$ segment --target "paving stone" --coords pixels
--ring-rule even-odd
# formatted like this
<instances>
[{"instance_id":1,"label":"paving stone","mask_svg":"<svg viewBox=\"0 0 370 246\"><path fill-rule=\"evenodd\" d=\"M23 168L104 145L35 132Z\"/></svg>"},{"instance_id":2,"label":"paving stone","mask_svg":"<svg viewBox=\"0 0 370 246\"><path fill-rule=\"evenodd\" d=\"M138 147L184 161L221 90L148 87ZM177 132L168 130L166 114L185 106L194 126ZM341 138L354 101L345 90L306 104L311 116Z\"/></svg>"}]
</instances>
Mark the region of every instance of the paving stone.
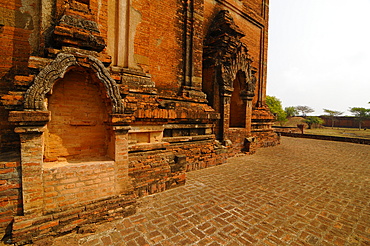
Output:
<instances>
[{"instance_id":1,"label":"paving stone","mask_svg":"<svg viewBox=\"0 0 370 246\"><path fill-rule=\"evenodd\" d=\"M116 245L280 245L370 245L370 146L357 144L282 137L282 144L276 147L260 149L253 155L248 155L230 159L227 164L188 173L187 184L184 186L138 199L139 206L137 214L125 219L107 223L115 225L104 233L86 236L81 242L94 242L94 245L107 245L110 241ZM116 244L120 238L127 241ZM78 236L73 234L68 237Z\"/></svg>"}]
</instances>

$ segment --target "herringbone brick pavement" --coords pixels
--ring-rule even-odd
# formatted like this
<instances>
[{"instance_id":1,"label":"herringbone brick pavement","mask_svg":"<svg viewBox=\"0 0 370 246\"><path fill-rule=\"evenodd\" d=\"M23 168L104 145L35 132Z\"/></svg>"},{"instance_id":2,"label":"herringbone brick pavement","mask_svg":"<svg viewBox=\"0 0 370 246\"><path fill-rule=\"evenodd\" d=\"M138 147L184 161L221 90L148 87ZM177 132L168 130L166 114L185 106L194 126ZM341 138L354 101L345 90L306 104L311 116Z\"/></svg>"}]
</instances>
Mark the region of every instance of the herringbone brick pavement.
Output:
<instances>
[{"instance_id":1,"label":"herringbone brick pavement","mask_svg":"<svg viewBox=\"0 0 370 246\"><path fill-rule=\"evenodd\" d=\"M255 155L232 158L226 164L211 168L188 173L188 180L185 186L139 199L139 208L137 214L127 218L101 225L95 233L80 235L76 234L55 240L54 245L81 245L85 246L108 245L208 245L212 246L221 245L370 245L370 145L365 145L305 139L299 139L283 137L281 146L259 149Z\"/></svg>"}]
</instances>

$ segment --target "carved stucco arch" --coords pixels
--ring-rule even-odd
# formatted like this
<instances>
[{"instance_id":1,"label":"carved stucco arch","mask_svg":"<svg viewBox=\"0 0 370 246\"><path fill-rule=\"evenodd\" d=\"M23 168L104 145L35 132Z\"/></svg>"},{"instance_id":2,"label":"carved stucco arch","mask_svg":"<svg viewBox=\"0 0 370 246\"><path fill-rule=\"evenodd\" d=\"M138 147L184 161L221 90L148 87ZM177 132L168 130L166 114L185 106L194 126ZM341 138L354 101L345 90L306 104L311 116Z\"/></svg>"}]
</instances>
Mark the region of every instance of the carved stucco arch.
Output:
<instances>
[{"instance_id":1,"label":"carved stucco arch","mask_svg":"<svg viewBox=\"0 0 370 246\"><path fill-rule=\"evenodd\" d=\"M246 81L248 81L251 76L251 63L252 61L248 53L248 49L247 48L244 44L240 43L239 46L228 62L220 61L220 67L223 81L221 83L223 86L233 88L233 82L235 79L238 72L238 71L242 71L245 76Z\"/></svg>"},{"instance_id":2,"label":"carved stucco arch","mask_svg":"<svg viewBox=\"0 0 370 246\"><path fill-rule=\"evenodd\" d=\"M245 35L241 29L236 25L228 10L221 10L215 17L212 23L206 38L205 41L204 58L203 63L205 68L212 68L220 75L220 79L217 80L225 92L226 91L232 91L234 80L238 71L242 71L245 75L245 81L249 81L251 77L251 66L252 60L248 52L248 48L241 40Z\"/></svg>"},{"instance_id":3,"label":"carved stucco arch","mask_svg":"<svg viewBox=\"0 0 370 246\"><path fill-rule=\"evenodd\" d=\"M66 72L68 72L70 67L79 66L77 58L73 54L61 53L57 55L56 59L44 68L36 77L33 84L26 93L24 107L27 110L40 110L45 111L46 109L44 103L45 96L52 88L57 80L63 78ZM101 61L91 56L87 56L84 62L87 62L89 66L93 71L101 83L103 84L107 94L112 103L112 114L123 114L124 109L119 90L115 81L110 77L109 73Z\"/></svg>"}]
</instances>

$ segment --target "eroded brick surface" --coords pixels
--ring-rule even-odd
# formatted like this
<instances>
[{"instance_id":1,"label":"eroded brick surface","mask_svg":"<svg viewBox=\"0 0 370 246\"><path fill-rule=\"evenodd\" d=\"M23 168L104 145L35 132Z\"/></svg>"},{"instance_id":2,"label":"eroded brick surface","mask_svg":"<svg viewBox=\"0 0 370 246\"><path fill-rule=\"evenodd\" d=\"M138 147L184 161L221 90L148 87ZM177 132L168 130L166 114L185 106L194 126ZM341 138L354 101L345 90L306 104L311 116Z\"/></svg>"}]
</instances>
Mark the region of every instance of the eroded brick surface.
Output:
<instances>
[{"instance_id":1,"label":"eroded brick surface","mask_svg":"<svg viewBox=\"0 0 370 246\"><path fill-rule=\"evenodd\" d=\"M69 242L75 245L258 245L370 245L370 178L370 146L346 143L315 140L287 138L283 137L280 147L260 149L254 156L244 156L231 159L224 165L188 173L187 185L140 199L137 214L125 219L105 224L98 228L94 234L70 235L66 238L54 240L54 246Z\"/></svg>"}]
</instances>

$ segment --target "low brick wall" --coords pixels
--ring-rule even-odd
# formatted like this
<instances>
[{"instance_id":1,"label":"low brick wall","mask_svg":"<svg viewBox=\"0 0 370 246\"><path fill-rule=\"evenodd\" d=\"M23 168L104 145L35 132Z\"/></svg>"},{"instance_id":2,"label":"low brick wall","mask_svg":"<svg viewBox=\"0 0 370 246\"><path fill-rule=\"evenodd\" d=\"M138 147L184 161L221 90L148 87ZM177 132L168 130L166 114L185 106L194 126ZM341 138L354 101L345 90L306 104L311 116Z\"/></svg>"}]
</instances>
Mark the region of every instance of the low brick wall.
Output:
<instances>
[{"instance_id":1,"label":"low brick wall","mask_svg":"<svg viewBox=\"0 0 370 246\"><path fill-rule=\"evenodd\" d=\"M279 133L283 132L288 133L301 133L301 130L297 127L286 127L274 126L273 129L275 132Z\"/></svg>"},{"instance_id":2,"label":"low brick wall","mask_svg":"<svg viewBox=\"0 0 370 246\"><path fill-rule=\"evenodd\" d=\"M359 123L354 116L337 116L339 117L334 117L334 126L337 127L353 128L357 128L359 127ZM320 116L324 121L324 126L331 127L332 127L333 124L332 119L331 117L324 116ZM370 120L364 120L362 123L362 128L370 128Z\"/></svg>"},{"instance_id":3,"label":"low brick wall","mask_svg":"<svg viewBox=\"0 0 370 246\"><path fill-rule=\"evenodd\" d=\"M254 132L254 133L257 138L257 146L253 147L256 149L260 148L261 147L270 147L275 146L280 144L280 140L279 135L275 132L270 130L264 130L266 131Z\"/></svg>"},{"instance_id":4,"label":"low brick wall","mask_svg":"<svg viewBox=\"0 0 370 246\"><path fill-rule=\"evenodd\" d=\"M176 143L172 143L170 147L171 151L177 155L182 155L186 156L186 171L192 171L210 167L225 163L228 155L228 149L222 146L217 144L214 139L209 140L198 141L186 142L182 143L180 142Z\"/></svg>"},{"instance_id":5,"label":"low brick wall","mask_svg":"<svg viewBox=\"0 0 370 246\"><path fill-rule=\"evenodd\" d=\"M11 230L12 242L20 245L52 236L59 236L64 234L84 227L88 225L125 217L134 214L136 210L136 197L133 192L129 192L122 194L119 192L121 183L117 183L117 169L115 161L93 161L95 162L72 163L44 163L42 175L43 183L43 194L41 203L42 209L39 213L24 214L21 212L16 213L17 207L22 211L21 201L16 201L20 194L19 174L17 177L16 168L19 168L19 162L8 162L3 165L10 167L4 170L14 171L14 183L9 188L7 192L14 193L14 200L12 205L7 201L8 206L5 209L9 215L4 222ZM12 181L9 175L8 183ZM5 232L9 234L10 230Z\"/></svg>"},{"instance_id":6,"label":"low brick wall","mask_svg":"<svg viewBox=\"0 0 370 246\"><path fill-rule=\"evenodd\" d=\"M41 204L44 213L24 214L22 194L20 156L16 153L1 153L0 158L0 237L5 241L9 240L20 245L51 236L59 236L74 230L80 230L88 225L125 217L135 213L136 207L136 195L132 192L121 194L117 191L116 174L116 169L113 161L107 161L89 162L77 164L46 163L43 168L42 179L44 185L42 191L44 195Z\"/></svg>"},{"instance_id":7,"label":"low brick wall","mask_svg":"<svg viewBox=\"0 0 370 246\"><path fill-rule=\"evenodd\" d=\"M370 145L370 139L353 138L345 137L330 136L320 135L308 134L290 133L284 132L280 132L281 135L284 136L301 138L305 138L316 139L333 141L350 142L350 143L365 144Z\"/></svg>"},{"instance_id":8,"label":"low brick wall","mask_svg":"<svg viewBox=\"0 0 370 246\"><path fill-rule=\"evenodd\" d=\"M134 192L139 197L163 191L170 188L185 184L185 167L181 163L177 161L175 156L172 152L165 150L155 150L151 151L129 153L129 175L133 182Z\"/></svg>"},{"instance_id":9,"label":"low brick wall","mask_svg":"<svg viewBox=\"0 0 370 246\"><path fill-rule=\"evenodd\" d=\"M52 236L57 237L65 234L74 230L80 231L82 234L85 226L88 225L105 222L124 217L134 214L136 212L135 199L134 195L118 196L87 203L82 206L76 206L61 212L39 216L35 215L31 216L15 216L14 221L12 235L13 239L12 243L16 243L17 245L21 245Z\"/></svg>"},{"instance_id":10,"label":"low brick wall","mask_svg":"<svg viewBox=\"0 0 370 246\"><path fill-rule=\"evenodd\" d=\"M44 207L43 211L48 212L66 209L71 205L81 204L99 199L115 196L118 192L115 191L115 168L114 161L102 161L100 162L86 162L75 164L67 163L64 165L60 163L52 163L44 164L43 174L44 186Z\"/></svg>"},{"instance_id":11,"label":"low brick wall","mask_svg":"<svg viewBox=\"0 0 370 246\"><path fill-rule=\"evenodd\" d=\"M232 155L235 155L240 152L245 151L245 137L242 136L247 136L247 132L246 128L229 128L229 139L231 140L232 144L232 149L230 150L232 153Z\"/></svg>"}]
</instances>

